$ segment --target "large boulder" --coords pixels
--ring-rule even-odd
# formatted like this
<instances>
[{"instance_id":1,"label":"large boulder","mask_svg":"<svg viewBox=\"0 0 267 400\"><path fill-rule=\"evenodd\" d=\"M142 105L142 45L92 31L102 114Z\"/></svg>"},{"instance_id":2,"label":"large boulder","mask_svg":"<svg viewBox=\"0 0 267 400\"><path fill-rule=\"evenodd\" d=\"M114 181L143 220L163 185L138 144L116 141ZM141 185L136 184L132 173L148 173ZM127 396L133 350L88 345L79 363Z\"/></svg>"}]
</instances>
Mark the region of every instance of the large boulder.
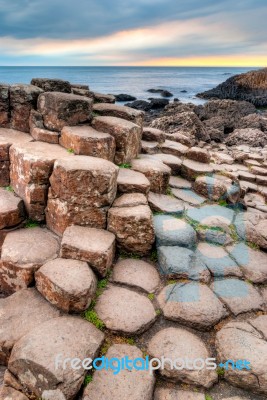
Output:
<instances>
[{"instance_id":1,"label":"large boulder","mask_svg":"<svg viewBox=\"0 0 267 400\"><path fill-rule=\"evenodd\" d=\"M9 94L10 86L7 84L0 83L0 127L8 127L9 121Z\"/></svg>"},{"instance_id":2,"label":"large boulder","mask_svg":"<svg viewBox=\"0 0 267 400\"><path fill-rule=\"evenodd\" d=\"M229 135L225 141L225 143L229 146L239 145L242 144L246 144L252 147L264 147L267 143L267 132L262 132L261 130L257 129L250 128L246 128L244 129L237 129Z\"/></svg>"},{"instance_id":3,"label":"large boulder","mask_svg":"<svg viewBox=\"0 0 267 400\"><path fill-rule=\"evenodd\" d=\"M67 81L66 81L59 79L39 78L33 78L31 81L31 85L37 86L38 87L42 89L46 92L58 92L71 93L71 84Z\"/></svg>"},{"instance_id":4,"label":"large boulder","mask_svg":"<svg viewBox=\"0 0 267 400\"><path fill-rule=\"evenodd\" d=\"M46 92L39 96L38 101L38 111L42 114L45 127L46 128L53 131L61 131L64 126L70 126L79 124L90 120L92 115L92 106L93 100L86 97L67 93L53 92Z\"/></svg>"},{"instance_id":5,"label":"large boulder","mask_svg":"<svg viewBox=\"0 0 267 400\"><path fill-rule=\"evenodd\" d=\"M30 131L29 121L30 113L32 109L36 109L37 104L37 100L40 94L43 93L43 90L35 86L31 85L17 84L19 85L12 85L10 88L10 97L11 119L11 128L19 130L19 131L28 132Z\"/></svg>"},{"instance_id":6,"label":"large boulder","mask_svg":"<svg viewBox=\"0 0 267 400\"><path fill-rule=\"evenodd\" d=\"M213 89L207 91L203 93L200 93L196 96L207 99L214 98L225 99L244 100L248 101L252 103L256 106L267 106L267 68L265 68L260 70L252 71L246 73L233 76L228 79L224 82Z\"/></svg>"}]
</instances>

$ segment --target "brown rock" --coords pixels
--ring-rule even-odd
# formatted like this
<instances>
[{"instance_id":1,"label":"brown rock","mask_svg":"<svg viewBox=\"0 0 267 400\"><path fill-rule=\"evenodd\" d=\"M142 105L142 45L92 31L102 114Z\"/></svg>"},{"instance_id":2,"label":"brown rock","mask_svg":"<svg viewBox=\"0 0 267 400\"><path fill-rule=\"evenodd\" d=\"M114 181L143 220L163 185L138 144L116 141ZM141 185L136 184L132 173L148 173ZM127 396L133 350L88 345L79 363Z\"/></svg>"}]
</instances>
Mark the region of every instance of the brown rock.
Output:
<instances>
[{"instance_id":1,"label":"brown rock","mask_svg":"<svg viewBox=\"0 0 267 400\"><path fill-rule=\"evenodd\" d=\"M170 168L159 161L152 159L137 159L132 161L132 169L139 172L143 173L147 178L150 182L150 188L153 192L160 193L166 193L169 184L169 180L171 172Z\"/></svg>"},{"instance_id":2,"label":"brown rock","mask_svg":"<svg viewBox=\"0 0 267 400\"><path fill-rule=\"evenodd\" d=\"M17 197L11 192L4 189L0 188L0 229L11 227L19 224L24 218L24 205L22 200L18 197Z\"/></svg>"},{"instance_id":3,"label":"brown rock","mask_svg":"<svg viewBox=\"0 0 267 400\"><path fill-rule=\"evenodd\" d=\"M89 126L81 126L73 127L65 126L62 131L60 140L60 144L67 149L73 150L75 154L81 155L85 155L102 158L110 161L114 161L115 151L115 140L112 136L107 133L99 132Z\"/></svg>"},{"instance_id":4,"label":"brown rock","mask_svg":"<svg viewBox=\"0 0 267 400\"><path fill-rule=\"evenodd\" d=\"M13 145L10 150L10 174L11 184L15 192L24 200L27 211L31 219L40 221L44 220L44 213L47 200L48 187L49 183L49 178L52 172L55 160L59 158L71 158L74 156L65 151L62 147L42 142L34 142L20 145Z\"/></svg>"},{"instance_id":5,"label":"brown rock","mask_svg":"<svg viewBox=\"0 0 267 400\"><path fill-rule=\"evenodd\" d=\"M33 393L40 398L47 394L47 391L54 393L59 396L63 394L67 400L73 399L78 392L83 382L85 373L84 369L80 363L87 358L94 359L103 341L104 337L103 333L96 329L93 325L79 317L66 316L52 319L38 326L19 340L14 347L12 351L8 366L10 371L26 389ZM69 359L73 360L75 358L76 363L74 368L72 368L72 363ZM76 358L78 358L78 364L81 368L77 370L77 362ZM58 398L55 396L49 398L53 399Z\"/></svg>"},{"instance_id":6,"label":"brown rock","mask_svg":"<svg viewBox=\"0 0 267 400\"><path fill-rule=\"evenodd\" d=\"M58 258L48 262L39 269L35 275L36 283L36 287L41 294L51 303L63 311L68 312L80 312L84 311L88 308L95 293L97 285L96 277L86 262Z\"/></svg>"},{"instance_id":7,"label":"brown rock","mask_svg":"<svg viewBox=\"0 0 267 400\"><path fill-rule=\"evenodd\" d=\"M199 393L188 391L174 389L170 389L166 387L157 387L155 391L154 400L205 400L205 396L203 393Z\"/></svg>"},{"instance_id":8,"label":"brown rock","mask_svg":"<svg viewBox=\"0 0 267 400\"><path fill-rule=\"evenodd\" d=\"M170 154L179 157L185 155L188 150L188 147L180 143L168 140L167 140L162 144L161 149L163 153Z\"/></svg>"},{"instance_id":9,"label":"brown rock","mask_svg":"<svg viewBox=\"0 0 267 400\"><path fill-rule=\"evenodd\" d=\"M59 311L53 307L33 288L26 289L23 289L4 299L0 299L0 320L1 324L0 341L0 365L6 365L12 349L15 343L23 336L39 325L48 320L59 316Z\"/></svg>"},{"instance_id":10,"label":"brown rock","mask_svg":"<svg viewBox=\"0 0 267 400\"><path fill-rule=\"evenodd\" d=\"M0 396L1 400L28 400L28 397L27 397L22 393L10 387L4 386L3 385L2 390L0 386Z\"/></svg>"},{"instance_id":11,"label":"brown rock","mask_svg":"<svg viewBox=\"0 0 267 400\"><path fill-rule=\"evenodd\" d=\"M70 226L65 231L62 239L60 256L63 258L70 258L88 262L88 264L102 276L105 276L113 261L115 253L115 236L110 232L99 229L76 226Z\"/></svg>"},{"instance_id":12,"label":"brown rock","mask_svg":"<svg viewBox=\"0 0 267 400\"><path fill-rule=\"evenodd\" d=\"M190 137L186 136L187 132L183 133L183 131L176 131L178 132L170 133L166 134L166 139L169 139L167 140L178 142L189 147L194 145L196 141L193 137Z\"/></svg>"},{"instance_id":13,"label":"brown rock","mask_svg":"<svg viewBox=\"0 0 267 400\"><path fill-rule=\"evenodd\" d=\"M4 127L4 128L9 126L9 94L10 86L6 84L1 83L0 86L0 127Z\"/></svg>"},{"instance_id":14,"label":"brown rock","mask_svg":"<svg viewBox=\"0 0 267 400\"><path fill-rule=\"evenodd\" d=\"M0 188L1 186L5 187L9 186L10 181L9 170L10 163L7 161L3 161L5 162L0 162Z\"/></svg>"},{"instance_id":15,"label":"brown rock","mask_svg":"<svg viewBox=\"0 0 267 400\"><path fill-rule=\"evenodd\" d=\"M92 115L92 100L88 98L71 94L66 93L52 92L46 92L39 96L38 101L38 111L42 114L45 127L50 130L55 131L61 131L64 126L76 125L90 120Z\"/></svg>"},{"instance_id":16,"label":"brown rock","mask_svg":"<svg viewBox=\"0 0 267 400\"><path fill-rule=\"evenodd\" d=\"M144 174L141 173L130 169L124 168L120 168L119 171L117 182L118 187L118 191L121 193L127 193L138 192L146 194L149 192L150 187L150 183L149 181Z\"/></svg>"},{"instance_id":17,"label":"brown rock","mask_svg":"<svg viewBox=\"0 0 267 400\"><path fill-rule=\"evenodd\" d=\"M204 163L210 163L210 157L209 153L206 149L202 149L198 147L193 147L189 149L186 154L186 157L192 160Z\"/></svg>"},{"instance_id":18,"label":"brown rock","mask_svg":"<svg viewBox=\"0 0 267 400\"><path fill-rule=\"evenodd\" d=\"M136 158L138 154L141 147L141 140L142 128L136 124L127 120L115 117L105 116L94 118L92 124L95 129L102 132L108 133L114 137L116 142L116 146L115 163L118 164L129 163L132 159Z\"/></svg>"},{"instance_id":19,"label":"brown rock","mask_svg":"<svg viewBox=\"0 0 267 400\"><path fill-rule=\"evenodd\" d=\"M31 81L31 85L37 86L42 89L46 92L58 92L71 93L71 84L67 81L62 80L58 79L38 78L33 78Z\"/></svg>"},{"instance_id":20,"label":"brown rock","mask_svg":"<svg viewBox=\"0 0 267 400\"><path fill-rule=\"evenodd\" d=\"M245 212L247 213L242 213L238 215L235 221L235 225L238 235L244 240L255 244L264 249L267 249L267 219L265 219L265 216L258 212Z\"/></svg>"},{"instance_id":21,"label":"brown rock","mask_svg":"<svg viewBox=\"0 0 267 400\"><path fill-rule=\"evenodd\" d=\"M244 129L237 129L232 133L228 136L225 142L228 146L231 146L239 144L247 144L252 147L263 147L267 144L267 140L266 135L265 133L258 129L248 128Z\"/></svg>"},{"instance_id":22,"label":"brown rock","mask_svg":"<svg viewBox=\"0 0 267 400\"><path fill-rule=\"evenodd\" d=\"M33 109L32 109L30 113L29 121L30 131L32 134L32 131L34 128L45 129L43 122L43 118L41 114L37 111Z\"/></svg>"},{"instance_id":23,"label":"brown rock","mask_svg":"<svg viewBox=\"0 0 267 400\"><path fill-rule=\"evenodd\" d=\"M137 253L143 255L148 254L152 247L154 240L154 231L153 226L152 213L149 206L141 205L140 206L130 207L113 207L109 209L108 216L108 230L116 235L117 243L120 249L130 253Z\"/></svg>"},{"instance_id":24,"label":"brown rock","mask_svg":"<svg viewBox=\"0 0 267 400\"><path fill-rule=\"evenodd\" d=\"M170 196L156 193L150 192L148 196L148 201L150 206L153 211L158 212L162 212L167 214L182 215L184 211L184 206L183 202L174 198Z\"/></svg>"},{"instance_id":25,"label":"brown rock","mask_svg":"<svg viewBox=\"0 0 267 400\"><path fill-rule=\"evenodd\" d=\"M108 94L99 93L95 92L90 92L90 96L93 98L96 103L115 103L115 96Z\"/></svg>"},{"instance_id":26,"label":"brown rock","mask_svg":"<svg viewBox=\"0 0 267 400\"><path fill-rule=\"evenodd\" d=\"M34 139L38 141L46 142L52 144L58 144L59 142L59 133L47 130L45 129L35 128L31 130L31 134Z\"/></svg>"},{"instance_id":27,"label":"brown rock","mask_svg":"<svg viewBox=\"0 0 267 400\"><path fill-rule=\"evenodd\" d=\"M106 116L115 117L127 120L133 122L133 123L139 125L141 128L143 125L144 114L143 112L129 107L116 105L114 104L106 104L103 103L99 104L94 104L93 108L94 112L95 112L101 116Z\"/></svg>"},{"instance_id":28,"label":"brown rock","mask_svg":"<svg viewBox=\"0 0 267 400\"><path fill-rule=\"evenodd\" d=\"M166 134L162 131L161 130L149 127L145 127L144 129L143 127L143 132L142 139L148 141L155 141L161 144L162 142L163 144L166 138Z\"/></svg>"},{"instance_id":29,"label":"brown rock","mask_svg":"<svg viewBox=\"0 0 267 400\"><path fill-rule=\"evenodd\" d=\"M12 85L10 88L10 96L11 118L11 128L26 132L30 131L29 121L30 113L32 109L36 109L38 97L43 91L35 86L31 85L17 84L19 85Z\"/></svg>"},{"instance_id":30,"label":"brown rock","mask_svg":"<svg viewBox=\"0 0 267 400\"><path fill-rule=\"evenodd\" d=\"M149 154L152 155L158 153L160 149L159 144L158 142L146 141L142 140L141 143L141 152L145 154Z\"/></svg>"},{"instance_id":31,"label":"brown rock","mask_svg":"<svg viewBox=\"0 0 267 400\"><path fill-rule=\"evenodd\" d=\"M46 261L56 258L59 250L59 246L58 239L50 232L48 230L37 227L35 228L22 229L8 233L3 243L0 264L1 275L0 279L0 283L3 290L8 293L11 293L27 287L33 282L34 276L34 272Z\"/></svg>"},{"instance_id":32,"label":"brown rock","mask_svg":"<svg viewBox=\"0 0 267 400\"><path fill-rule=\"evenodd\" d=\"M181 175L185 178L191 181L193 181L200 175L210 175L213 171L213 169L211 165L187 159L186 158L183 162L181 170Z\"/></svg>"},{"instance_id":33,"label":"brown rock","mask_svg":"<svg viewBox=\"0 0 267 400\"><path fill-rule=\"evenodd\" d=\"M112 206L115 207L132 207L142 205L148 205L148 201L145 195L141 193L131 193L127 194L124 194L116 199L113 204Z\"/></svg>"}]
</instances>

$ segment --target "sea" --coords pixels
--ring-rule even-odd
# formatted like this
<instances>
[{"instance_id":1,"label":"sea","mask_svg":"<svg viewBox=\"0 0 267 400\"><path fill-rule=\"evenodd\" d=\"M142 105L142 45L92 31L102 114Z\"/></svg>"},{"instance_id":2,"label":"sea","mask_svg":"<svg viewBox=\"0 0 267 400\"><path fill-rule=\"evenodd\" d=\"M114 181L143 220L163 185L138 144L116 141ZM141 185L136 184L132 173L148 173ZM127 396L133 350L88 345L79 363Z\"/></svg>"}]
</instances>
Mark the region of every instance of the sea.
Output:
<instances>
[{"instance_id":1,"label":"sea","mask_svg":"<svg viewBox=\"0 0 267 400\"><path fill-rule=\"evenodd\" d=\"M150 97L161 97L158 95L149 93L147 90L152 88L165 89L171 92L174 97L185 103L190 102L197 104L203 103L204 101L196 97L197 93L213 88L233 75L246 72L254 68L208 67L101 67L41 67L29 67L25 66L17 67L14 66L10 67L0 67L0 81L11 84L16 83L30 83L32 78L57 78L70 81L72 83L88 84L92 91L109 94L116 94L125 93L134 96L138 99L146 100Z\"/></svg>"}]
</instances>

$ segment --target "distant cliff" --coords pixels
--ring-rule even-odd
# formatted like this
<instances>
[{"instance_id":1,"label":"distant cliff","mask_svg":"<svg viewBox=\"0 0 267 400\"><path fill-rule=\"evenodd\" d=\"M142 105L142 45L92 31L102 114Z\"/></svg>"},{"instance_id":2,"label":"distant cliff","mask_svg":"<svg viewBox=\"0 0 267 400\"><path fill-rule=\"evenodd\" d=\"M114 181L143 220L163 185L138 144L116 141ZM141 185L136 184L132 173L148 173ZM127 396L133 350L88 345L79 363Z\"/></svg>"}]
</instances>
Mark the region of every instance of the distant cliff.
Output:
<instances>
[{"instance_id":1,"label":"distant cliff","mask_svg":"<svg viewBox=\"0 0 267 400\"><path fill-rule=\"evenodd\" d=\"M267 68L259 70L237 75L231 77L221 84L215 88L202 93L196 95L201 98L208 99L214 98L221 99L245 100L250 102L259 107L267 106Z\"/></svg>"}]
</instances>

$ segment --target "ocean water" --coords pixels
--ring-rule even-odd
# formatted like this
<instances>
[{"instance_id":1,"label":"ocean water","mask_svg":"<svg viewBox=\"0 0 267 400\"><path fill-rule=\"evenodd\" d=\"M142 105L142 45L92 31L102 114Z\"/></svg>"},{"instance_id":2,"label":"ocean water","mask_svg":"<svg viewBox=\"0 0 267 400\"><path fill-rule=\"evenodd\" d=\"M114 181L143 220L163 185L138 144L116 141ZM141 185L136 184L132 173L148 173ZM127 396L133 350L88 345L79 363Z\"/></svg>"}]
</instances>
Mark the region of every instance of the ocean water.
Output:
<instances>
[{"instance_id":1,"label":"ocean water","mask_svg":"<svg viewBox=\"0 0 267 400\"><path fill-rule=\"evenodd\" d=\"M11 83L30 83L31 79L36 77L45 78L58 78L67 80L73 83L88 84L91 90L98 92L114 94L125 93L130 94L140 99L146 100L150 97L161 97L155 94L148 93L147 89L154 88L167 89L183 102L192 102L198 104L204 101L196 98L196 94L214 87L228 78L232 75L249 71L254 68L204 67L0 67L0 82ZM181 93L184 89L187 93Z\"/></svg>"}]
</instances>

